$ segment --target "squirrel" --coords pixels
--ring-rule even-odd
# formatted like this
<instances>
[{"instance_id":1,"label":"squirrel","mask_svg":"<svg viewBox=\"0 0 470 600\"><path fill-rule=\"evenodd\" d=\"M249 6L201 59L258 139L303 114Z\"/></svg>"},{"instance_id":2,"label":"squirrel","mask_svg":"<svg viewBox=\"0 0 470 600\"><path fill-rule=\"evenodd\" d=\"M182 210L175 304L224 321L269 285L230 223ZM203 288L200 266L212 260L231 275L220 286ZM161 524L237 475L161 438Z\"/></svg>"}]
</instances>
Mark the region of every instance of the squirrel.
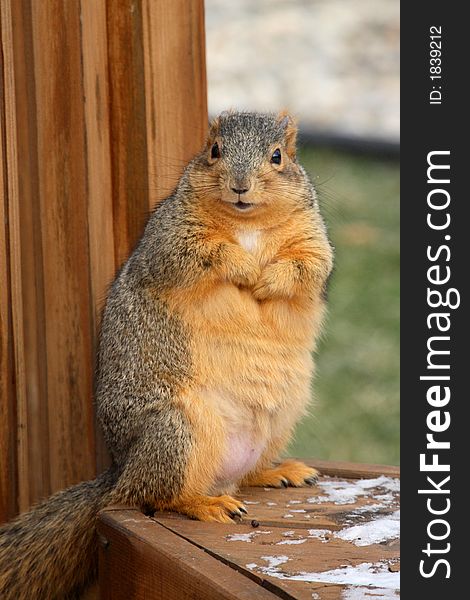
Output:
<instances>
[{"instance_id":1,"label":"squirrel","mask_svg":"<svg viewBox=\"0 0 470 600\"><path fill-rule=\"evenodd\" d=\"M112 502L144 509L177 511L200 521L233 522L247 513L243 503L234 497L239 486L280 487L314 485L318 471L296 460L276 462L309 402L313 363L312 353L321 330L326 304L326 287L333 264L333 252L312 183L296 157L297 125L288 113L264 114L236 111L223 113L211 123L205 148L187 165L175 191L155 208L133 253L118 273L110 289L101 324L95 397L97 413L112 459L112 466L95 480L79 484L57 494L0 528L0 597L5 600L46 600L78 597L97 574L97 542L95 529L98 512Z\"/></svg>"}]
</instances>

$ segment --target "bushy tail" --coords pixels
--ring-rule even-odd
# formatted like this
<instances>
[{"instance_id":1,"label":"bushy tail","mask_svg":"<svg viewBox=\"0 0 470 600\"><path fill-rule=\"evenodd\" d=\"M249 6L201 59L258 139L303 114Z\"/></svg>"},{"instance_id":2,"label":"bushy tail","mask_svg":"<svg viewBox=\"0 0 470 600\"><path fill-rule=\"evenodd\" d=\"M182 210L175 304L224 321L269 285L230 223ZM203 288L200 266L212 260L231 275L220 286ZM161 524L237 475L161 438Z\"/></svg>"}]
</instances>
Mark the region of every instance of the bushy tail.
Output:
<instances>
[{"instance_id":1,"label":"bushy tail","mask_svg":"<svg viewBox=\"0 0 470 600\"><path fill-rule=\"evenodd\" d=\"M5 600L53 600L77 598L79 594L96 575L97 544L95 527L98 511L106 505L109 494L115 482L113 471L108 470L96 479L76 485L55 495L0 528L0 599Z\"/></svg>"}]
</instances>

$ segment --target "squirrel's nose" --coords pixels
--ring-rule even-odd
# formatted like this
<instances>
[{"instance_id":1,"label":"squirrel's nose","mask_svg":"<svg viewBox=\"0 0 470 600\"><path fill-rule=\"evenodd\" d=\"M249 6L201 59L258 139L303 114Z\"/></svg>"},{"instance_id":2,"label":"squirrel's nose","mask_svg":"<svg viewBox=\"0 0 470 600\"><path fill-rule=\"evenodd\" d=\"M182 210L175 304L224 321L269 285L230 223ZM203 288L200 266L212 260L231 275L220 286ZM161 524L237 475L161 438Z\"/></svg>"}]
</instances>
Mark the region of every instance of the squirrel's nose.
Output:
<instances>
[{"instance_id":1,"label":"squirrel's nose","mask_svg":"<svg viewBox=\"0 0 470 600\"><path fill-rule=\"evenodd\" d=\"M247 192L249 188L242 188L244 189L234 188L232 186L231 190L235 193L239 195L243 194Z\"/></svg>"}]
</instances>

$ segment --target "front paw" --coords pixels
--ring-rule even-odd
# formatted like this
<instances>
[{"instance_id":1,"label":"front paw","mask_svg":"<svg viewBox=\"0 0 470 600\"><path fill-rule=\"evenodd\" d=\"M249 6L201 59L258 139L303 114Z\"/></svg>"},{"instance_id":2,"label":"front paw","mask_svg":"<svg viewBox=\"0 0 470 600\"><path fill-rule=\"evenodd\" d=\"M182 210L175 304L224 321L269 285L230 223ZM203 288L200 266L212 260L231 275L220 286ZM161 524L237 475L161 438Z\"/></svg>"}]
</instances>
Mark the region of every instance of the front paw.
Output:
<instances>
[{"instance_id":1,"label":"front paw","mask_svg":"<svg viewBox=\"0 0 470 600\"><path fill-rule=\"evenodd\" d=\"M265 300L272 297L276 295L275 292L269 281L265 281L264 279L260 279L252 289L252 293L255 299L259 301Z\"/></svg>"},{"instance_id":2,"label":"front paw","mask_svg":"<svg viewBox=\"0 0 470 600\"><path fill-rule=\"evenodd\" d=\"M260 268L258 264L251 255L247 254L232 270L230 278L234 284L243 287L253 287L257 282L260 276Z\"/></svg>"},{"instance_id":3,"label":"front paw","mask_svg":"<svg viewBox=\"0 0 470 600\"><path fill-rule=\"evenodd\" d=\"M266 267L262 272L260 277L253 288L252 292L254 297L260 301L275 298L290 298L293 294L293 285L287 265L280 263L274 263Z\"/></svg>"}]
</instances>

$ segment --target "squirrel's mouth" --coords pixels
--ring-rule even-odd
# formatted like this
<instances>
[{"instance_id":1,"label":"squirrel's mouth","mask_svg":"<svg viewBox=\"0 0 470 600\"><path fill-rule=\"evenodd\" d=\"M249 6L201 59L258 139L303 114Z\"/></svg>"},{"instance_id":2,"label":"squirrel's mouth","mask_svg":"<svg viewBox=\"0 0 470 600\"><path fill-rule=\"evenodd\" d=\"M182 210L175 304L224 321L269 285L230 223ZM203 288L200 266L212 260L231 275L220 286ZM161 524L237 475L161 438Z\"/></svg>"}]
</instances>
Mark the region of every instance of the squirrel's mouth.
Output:
<instances>
[{"instance_id":1,"label":"squirrel's mouth","mask_svg":"<svg viewBox=\"0 0 470 600\"><path fill-rule=\"evenodd\" d=\"M239 210L245 210L249 209L253 207L253 204L251 203L244 202L240 200L239 200L235 203L233 203L233 206Z\"/></svg>"}]
</instances>

